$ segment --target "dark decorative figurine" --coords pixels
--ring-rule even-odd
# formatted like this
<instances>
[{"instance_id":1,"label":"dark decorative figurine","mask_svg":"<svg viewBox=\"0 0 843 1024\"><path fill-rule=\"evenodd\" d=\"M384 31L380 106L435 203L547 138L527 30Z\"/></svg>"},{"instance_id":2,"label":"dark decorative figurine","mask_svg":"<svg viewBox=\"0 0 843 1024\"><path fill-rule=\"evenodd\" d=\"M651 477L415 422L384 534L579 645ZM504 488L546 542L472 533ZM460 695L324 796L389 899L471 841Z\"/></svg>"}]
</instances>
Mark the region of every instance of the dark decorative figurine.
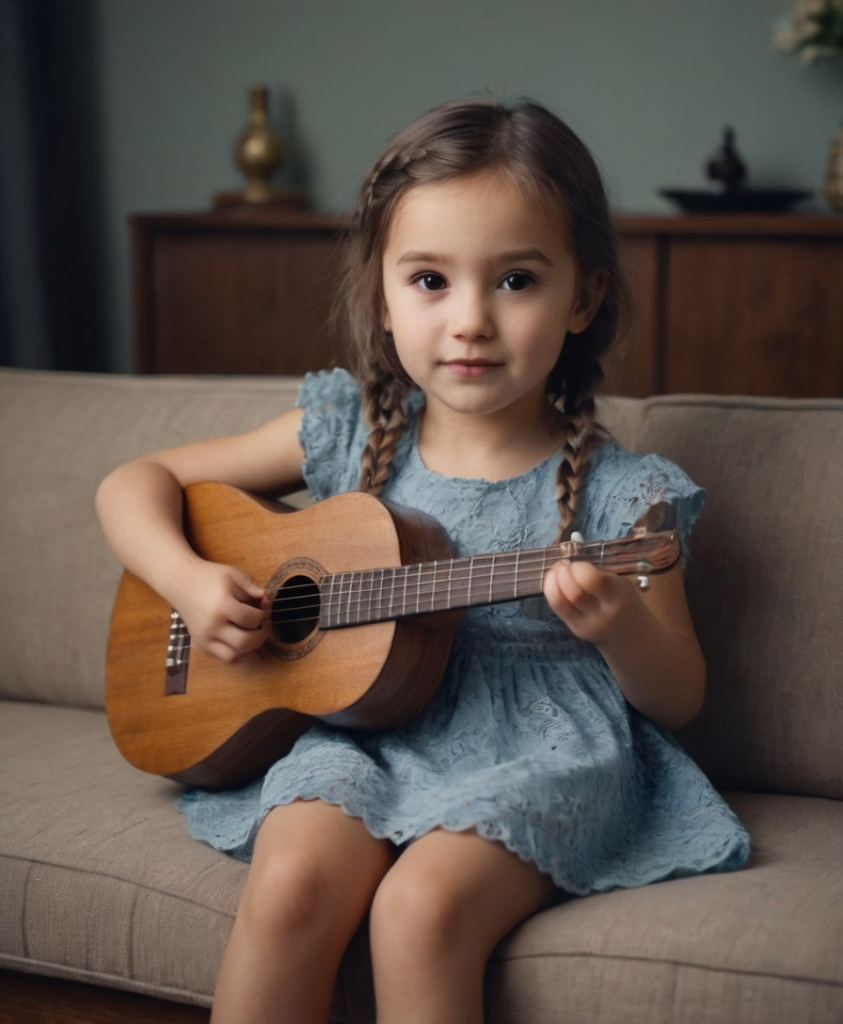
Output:
<instances>
[{"instance_id":1,"label":"dark decorative figurine","mask_svg":"<svg viewBox=\"0 0 843 1024\"><path fill-rule=\"evenodd\" d=\"M707 161L705 169L707 177L719 191L732 192L741 188L747 175L747 168L734 147L735 131L728 126L724 131L722 144L713 156Z\"/></svg>"}]
</instances>

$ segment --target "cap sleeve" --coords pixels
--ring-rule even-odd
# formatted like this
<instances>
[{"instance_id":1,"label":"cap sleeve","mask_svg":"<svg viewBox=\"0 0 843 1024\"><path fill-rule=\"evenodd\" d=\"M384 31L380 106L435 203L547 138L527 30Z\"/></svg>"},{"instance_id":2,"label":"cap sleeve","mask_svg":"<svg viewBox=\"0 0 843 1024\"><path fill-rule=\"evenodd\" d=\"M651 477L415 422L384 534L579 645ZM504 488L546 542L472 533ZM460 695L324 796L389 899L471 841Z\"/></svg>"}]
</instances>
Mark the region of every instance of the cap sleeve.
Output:
<instances>
[{"instance_id":1,"label":"cap sleeve","mask_svg":"<svg viewBox=\"0 0 843 1024\"><path fill-rule=\"evenodd\" d=\"M314 499L320 500L334 494L355 489L358 481L360 458L368 432L363 421L361 410L361 393L359 384L346 370L335 369L306 374L299 391L295 405L304 411L299 438L304 453L303 472L305 481Z\"/></svg>"},{"instance_id":2,"label":"cap sleeve","mask_svg":"<svg viewBox=\"0 0 843 1024\"><path fill-rule=\"evenodd\" d=\"M677 528L681 539L683 564L687 562L691 533L701 514L706 492L694 483L676 464L659 454L642 456L631 453L612 442L595 454L595 464L586 485L586 514L583 522L584 532L588 538L616 539L629 533L636 521L651 507L665 501L674 508Z\"/></svg>"}]
</instances>

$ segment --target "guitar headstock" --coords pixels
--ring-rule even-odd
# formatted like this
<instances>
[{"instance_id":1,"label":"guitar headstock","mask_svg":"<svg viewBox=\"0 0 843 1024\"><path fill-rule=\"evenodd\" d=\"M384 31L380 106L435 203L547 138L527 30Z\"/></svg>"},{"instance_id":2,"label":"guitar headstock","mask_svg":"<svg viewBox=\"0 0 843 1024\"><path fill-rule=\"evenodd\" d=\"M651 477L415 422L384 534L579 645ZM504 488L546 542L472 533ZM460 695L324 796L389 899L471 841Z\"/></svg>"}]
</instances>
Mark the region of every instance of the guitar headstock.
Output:
<instances>
[{"instance_id":1,"label":"guitar headstock","mask_svg":"<svg viewBox=\"0 0 843 1024\"><path fill-rule=\"evenodd\" d=\"M681 558L681 544L676 524L675 508L664 501L650 507L635 523L627 535L615 540L586 541L575 539L563 542L559 545L562 558L571 561L585 561L621 575L634 574L644 577L669 570Z\"/></svg>"}]
</instances>

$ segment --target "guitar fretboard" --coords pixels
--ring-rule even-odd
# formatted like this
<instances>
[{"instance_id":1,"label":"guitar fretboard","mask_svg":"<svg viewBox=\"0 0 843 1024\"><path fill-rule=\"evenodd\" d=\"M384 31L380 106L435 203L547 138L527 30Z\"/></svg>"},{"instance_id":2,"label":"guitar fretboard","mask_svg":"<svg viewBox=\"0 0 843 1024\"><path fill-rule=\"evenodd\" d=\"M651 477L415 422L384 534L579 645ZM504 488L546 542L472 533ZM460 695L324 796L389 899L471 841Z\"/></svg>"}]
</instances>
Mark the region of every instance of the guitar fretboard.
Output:
<instances>
[{"instance_id":1,"label":"guitar fretboard","mask_svg":"<svg viewBox=\"0 0 843 1024\"><path fill-rule=\"evenodd\" d=\"M628 536L616 541L562 544L545 548L494 553L401 566L324 575L319 581L320 605L319 627L326 630L454 609L511 601L541 593L544 576L550 567L559 560L587 561L615 572L658 572L670 567L679 556L678 540L674 531L642 536Z\"/></svg>"},{"instance_id":2,"label":"guitar fretboard","mask_svg":"<svg viewBox=\"0 0 843 1024\"><path fill-rule=\"evenodd\" d=\"M324 577L321 582L322 602L321 627L327 629L393 619L401 617L513 600L539 593L544 574L559 557L559 547L539 550L474 556L391 568L336 574Z\"/></svg>"}]
</instances>

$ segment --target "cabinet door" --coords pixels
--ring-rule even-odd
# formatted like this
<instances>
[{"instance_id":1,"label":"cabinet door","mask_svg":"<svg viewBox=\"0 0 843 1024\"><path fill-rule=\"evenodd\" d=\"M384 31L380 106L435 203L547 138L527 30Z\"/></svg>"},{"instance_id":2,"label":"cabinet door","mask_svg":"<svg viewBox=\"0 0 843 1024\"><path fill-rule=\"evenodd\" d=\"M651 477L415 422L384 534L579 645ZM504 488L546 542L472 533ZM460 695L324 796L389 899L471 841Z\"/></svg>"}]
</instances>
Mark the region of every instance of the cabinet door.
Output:
<instances>
[{"instance_id":1,"label":"cabinet door","mask_svg":"<svg viewBox=\"0 0 843 1024\"><path fill-rule=\"evenodd\" d=\"M138 353L138 369L146 372L233 374L298 374L344 362L332 339L329 321L337 277L338 244L329 233L156 230L148 244L146 320Z\"/></svg>"},{"instance_id":2,"label":"cabinet door","mask_svg":"<svg viewBox=\"0 0 843 1024\"><path fill-rule=\"evenodd\" d=\"M802 397L829 397L843 394L843 247L837 239L761 238L673 238L669 249L665 301L664 391Z\"/></svg>"},{"instance_id":3,"label":"cabinet door","mask_svg":"<svg viewBox=\"0 0 843 1024\"><path fill-rule=\"evenodd\" d=\"M627 278L632 295L633 302L631 330L617 342L604 361L606 377L602 390L609 394L643 397L656 393L660 387L660 358L658 338L658 325L660 294L660 266L662 245L655 234L636 234L628 232L619 238L619 254L622 268Z\"/></svg>"}]
</instances>

